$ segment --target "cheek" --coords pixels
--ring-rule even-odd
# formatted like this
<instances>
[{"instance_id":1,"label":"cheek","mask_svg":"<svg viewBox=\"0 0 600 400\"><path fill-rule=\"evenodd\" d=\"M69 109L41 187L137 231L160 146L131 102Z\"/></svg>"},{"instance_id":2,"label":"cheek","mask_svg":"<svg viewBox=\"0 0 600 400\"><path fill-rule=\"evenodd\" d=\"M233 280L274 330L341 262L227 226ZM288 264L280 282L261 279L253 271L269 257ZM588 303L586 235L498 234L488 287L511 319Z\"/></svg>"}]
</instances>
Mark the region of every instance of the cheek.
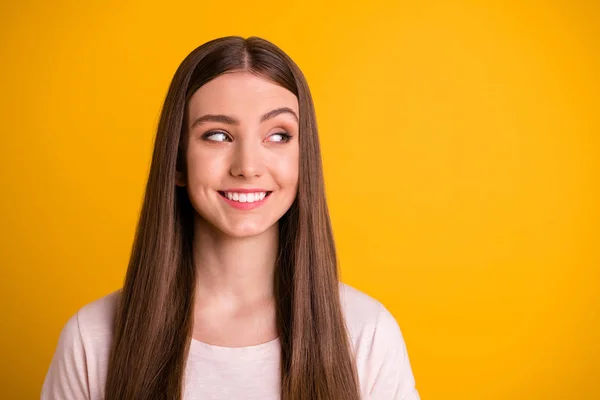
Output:
<instances>
[{"instance_id":1,"label":"cheek","mask_svg":"<svg viewBox=\"0 0 600 400\"><path fill-rule=\"evenodd\" d=\"M199 185L209 185L213 182L218 181L222 174L227 171L227 162L223 155L216 155L215 153L198 151L188 153L187 166L188 164L188 180L192 186Z\"/></svg>"},{"instance_id":2,"label":"cheek","mask_svg":"<svg viewBox=\"0 0 600 400\"><path fill-rule=\"evenodd\" d=\"M275 170L277 171L277 177L281 186L284 186L288 188L296 187L298 182L299 173L299 169L298 154L290 154L289 156L283 157L279 159Z\"/></svg>"}]
</instances>

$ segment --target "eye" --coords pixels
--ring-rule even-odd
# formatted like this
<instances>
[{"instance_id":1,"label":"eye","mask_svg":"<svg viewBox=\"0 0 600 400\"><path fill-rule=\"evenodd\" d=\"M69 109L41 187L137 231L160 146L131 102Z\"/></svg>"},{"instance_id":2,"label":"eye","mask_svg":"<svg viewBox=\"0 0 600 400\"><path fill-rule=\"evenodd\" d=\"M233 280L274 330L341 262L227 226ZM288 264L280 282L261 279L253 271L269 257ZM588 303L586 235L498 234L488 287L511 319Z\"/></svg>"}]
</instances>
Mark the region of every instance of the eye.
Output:
<instances>
[{"instance_id":1,"label":"eye","mask_svg":"<svg viewBox=\"0 0 600 400\"><path fill-rule=\"evenodd\" d=\"M209 131L203 135L203 139L211 141L220 142L230 141L228 136L225 132L219 131Z\"/></svg>"},{"instance_id":2,"label":"eye","mask_svg":"<svg viewBox=\"0 0 600 400\"><path fill-rule=\"evenodd\" d=\"M285 132L279 132L273 134L269 136L268 141L273 142L279 143L283 143L287 142L291 139L291 135Z\"/></svg>"}]
</instances>

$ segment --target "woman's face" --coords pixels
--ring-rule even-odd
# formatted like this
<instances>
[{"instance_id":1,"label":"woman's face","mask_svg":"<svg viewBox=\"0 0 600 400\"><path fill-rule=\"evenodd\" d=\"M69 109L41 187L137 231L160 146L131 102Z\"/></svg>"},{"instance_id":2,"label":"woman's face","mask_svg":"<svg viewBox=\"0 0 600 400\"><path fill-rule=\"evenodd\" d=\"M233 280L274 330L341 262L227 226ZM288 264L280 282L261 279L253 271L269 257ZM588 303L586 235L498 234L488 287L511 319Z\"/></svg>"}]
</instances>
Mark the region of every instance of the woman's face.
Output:
<instances>
[{"instance_id":1,"label":"woman's face","mask_svg":"<svg viewBox=\"0 0 600 400\"><path fill-rule=\"evenodd\" d=\"M189 102L186 124L189 131L186 156L187 168L187 177L178 172L177 182L179 186L185 185L192 204L199 216L215 228L228 236L241 237L257 235L273 227L293 203L297 193L299 157L298 130L299 107L297 98L292 92L270 81L247 72L235 72L222 75L208 82L194 93Z\"/></svg>"}]
</instances>

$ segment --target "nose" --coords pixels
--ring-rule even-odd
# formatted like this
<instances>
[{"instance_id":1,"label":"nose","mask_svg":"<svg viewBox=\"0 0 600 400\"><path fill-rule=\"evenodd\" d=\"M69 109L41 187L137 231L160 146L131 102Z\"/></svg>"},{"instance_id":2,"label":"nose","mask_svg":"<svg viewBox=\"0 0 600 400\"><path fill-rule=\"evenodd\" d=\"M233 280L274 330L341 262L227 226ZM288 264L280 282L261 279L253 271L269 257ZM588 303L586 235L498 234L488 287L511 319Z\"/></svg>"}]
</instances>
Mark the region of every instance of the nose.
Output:
<instances>
[{"instance_id":1,"label":"nose","mask_svg":"<svg viewBox=\"0 0 600 400\"><path fill-rule=\"evenodd\" d=\"M247 178L258 177L263 174L265 166L260 142L255 140L247 140L241 139L237 141L233 154L230 170L231 175L235 177L243 177Z\"/></svg>"}]
</instances>

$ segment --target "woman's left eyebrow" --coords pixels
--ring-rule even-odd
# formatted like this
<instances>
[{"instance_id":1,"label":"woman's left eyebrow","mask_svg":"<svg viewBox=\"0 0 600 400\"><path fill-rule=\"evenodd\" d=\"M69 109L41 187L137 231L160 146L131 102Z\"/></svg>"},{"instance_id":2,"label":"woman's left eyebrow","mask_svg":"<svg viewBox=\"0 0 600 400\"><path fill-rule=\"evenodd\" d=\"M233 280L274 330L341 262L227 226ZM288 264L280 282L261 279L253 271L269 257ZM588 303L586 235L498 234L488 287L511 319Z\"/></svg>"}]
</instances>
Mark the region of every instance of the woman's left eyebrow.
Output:
<instances>
[{"instance_id":1,"label":"woman's left eyebrow","mask_svg":"<svg viewBox=\"0 0 600 400\"><path fill-rule=\"evenodd\" d=\"M289 113L295 117L296 121L300 120L299 119L295 111L288 107L281 107L268 112L261 117L260 122L263 122L278 115L285 113Z\"/></svg>"}]
</instances>

